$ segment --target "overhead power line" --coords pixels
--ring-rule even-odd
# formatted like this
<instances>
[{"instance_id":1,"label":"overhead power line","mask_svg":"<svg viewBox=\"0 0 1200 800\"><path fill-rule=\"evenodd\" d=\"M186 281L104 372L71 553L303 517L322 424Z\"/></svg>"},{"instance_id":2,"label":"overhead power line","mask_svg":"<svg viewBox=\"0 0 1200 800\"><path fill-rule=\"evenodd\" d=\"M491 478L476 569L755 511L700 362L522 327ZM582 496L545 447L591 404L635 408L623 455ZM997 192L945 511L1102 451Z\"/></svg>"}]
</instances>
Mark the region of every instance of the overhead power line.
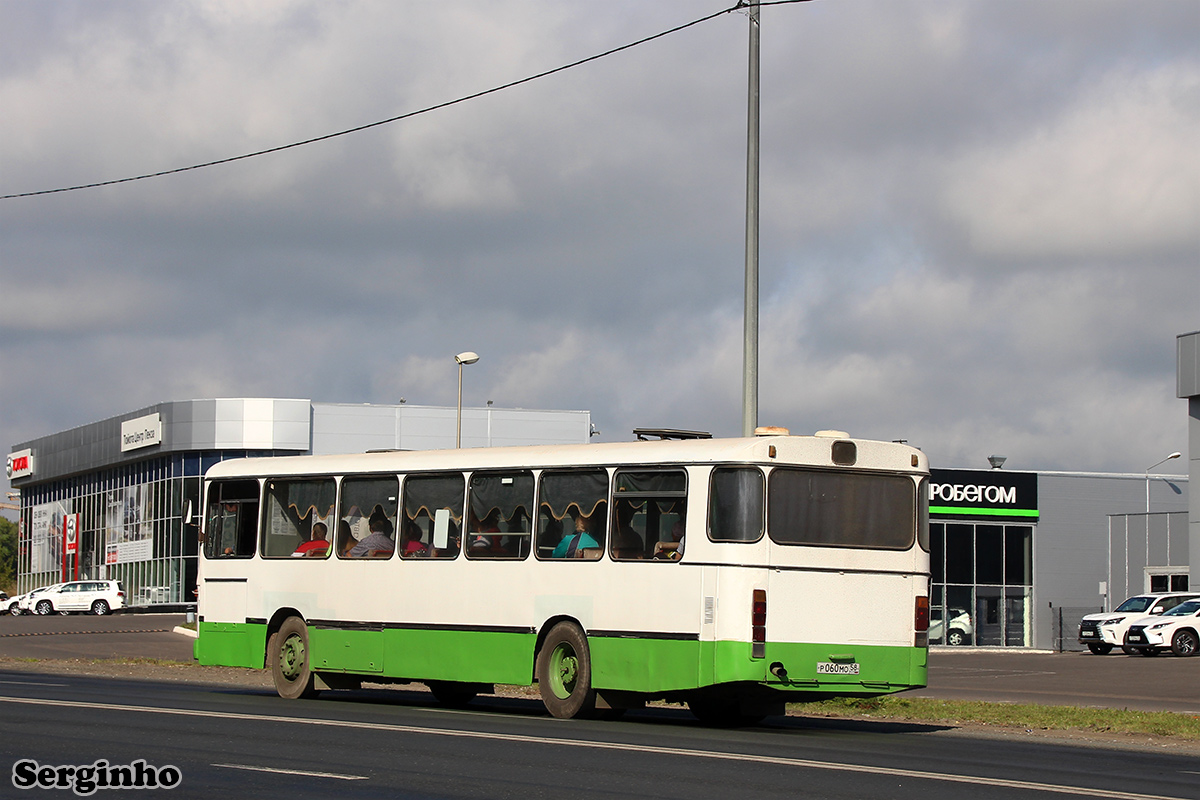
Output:
<instances>
[{"instance_id":1,"label":"overhead power line","mask_svg":"<svg viewBox=\"0 0 1200 800\"><path fill-rule=\"evenodd\" d=\"M177 168L117 179L37 191L0 195L0 200L4 200L76 191L139 181L245 160L324 141L404 120L463 103L525 84L575 68L665 37L746 7L750 3L740 0L735 5L646 37L573 62L513 81L437 104L388 118L335 132L257 151ZM769 0L755 4L761 6L791 4L810 0Z\"/></svg>"}]
</instances>

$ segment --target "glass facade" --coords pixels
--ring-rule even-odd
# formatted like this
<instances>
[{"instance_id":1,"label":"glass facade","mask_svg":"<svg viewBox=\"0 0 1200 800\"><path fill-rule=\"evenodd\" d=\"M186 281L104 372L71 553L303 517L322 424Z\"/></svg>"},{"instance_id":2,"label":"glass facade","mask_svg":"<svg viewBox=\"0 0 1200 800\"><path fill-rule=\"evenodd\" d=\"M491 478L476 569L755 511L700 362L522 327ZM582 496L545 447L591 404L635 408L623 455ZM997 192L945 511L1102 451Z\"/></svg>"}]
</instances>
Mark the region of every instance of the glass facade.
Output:
<instances>
[{"instance_id":1,"label":"glass facade","mask_svg":"<svg viewBox=\"0 0 1200 800\"><path fill-rule=\"evenodd\" d=\"M1032 647L1032 594L1033 578L1032 547L1034 526L993 522L959 521L938 521L930 523L931 585L931 623L929 640L931 644Z\"/></svg>"},{"instance_id":2,"label":"glass facade","mask_svg":"<svg viewBox=\"0 0 1200 800\"><path fill-rule=\"evenodd\" d=\"M194 528L184 529L181 516L185 499L199 509L200 477L206 469L221 460L248 455L240 450L202 453L174 453L23 488L18 551L18 589L22 592L71 579L107 579L121 581L127 606L143 606L195 602L197 541ZM66 543L67 516L78 515L75 554L69 553Z\"/></svg>"}]
</instances>

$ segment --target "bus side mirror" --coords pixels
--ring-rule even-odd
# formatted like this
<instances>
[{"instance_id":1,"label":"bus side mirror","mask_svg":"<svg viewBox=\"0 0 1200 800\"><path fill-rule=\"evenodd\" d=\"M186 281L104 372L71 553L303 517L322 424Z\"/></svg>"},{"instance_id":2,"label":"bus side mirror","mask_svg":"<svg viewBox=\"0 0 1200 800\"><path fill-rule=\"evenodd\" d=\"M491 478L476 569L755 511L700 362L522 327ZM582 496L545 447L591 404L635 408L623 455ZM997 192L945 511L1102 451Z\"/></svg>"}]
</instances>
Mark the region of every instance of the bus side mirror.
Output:
<instances>
[{"instance_id":1,"label":"bus side mirror","mask_svg":"<svg viewBox=\"0 0 1200 800\"><path fill-rule=\"evenodd\" d=\"M182 515L183 517L183 525L190 525L195 524L193 507L191 499L184 500Z\"/></svg>"}]
</instances>

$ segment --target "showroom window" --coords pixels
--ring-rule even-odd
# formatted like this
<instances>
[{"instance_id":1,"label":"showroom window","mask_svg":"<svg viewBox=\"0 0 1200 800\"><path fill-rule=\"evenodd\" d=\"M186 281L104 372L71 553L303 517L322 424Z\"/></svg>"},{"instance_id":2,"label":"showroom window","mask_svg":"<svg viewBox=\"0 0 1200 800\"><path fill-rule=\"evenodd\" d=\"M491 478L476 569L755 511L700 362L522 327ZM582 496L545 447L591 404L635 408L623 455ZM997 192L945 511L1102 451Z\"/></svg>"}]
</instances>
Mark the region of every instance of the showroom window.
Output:
<instances>
[{"instance_id":1,"label":"showroom window","mask_svg":"<svg viewBox=\"0 0 1200 800\"><path fill-rule=\"evenodd\" d=\"M965 522L931 522L931 615L930 644L993 646L1032 646L1032 525Z\"/></svg>"}]
</instances>

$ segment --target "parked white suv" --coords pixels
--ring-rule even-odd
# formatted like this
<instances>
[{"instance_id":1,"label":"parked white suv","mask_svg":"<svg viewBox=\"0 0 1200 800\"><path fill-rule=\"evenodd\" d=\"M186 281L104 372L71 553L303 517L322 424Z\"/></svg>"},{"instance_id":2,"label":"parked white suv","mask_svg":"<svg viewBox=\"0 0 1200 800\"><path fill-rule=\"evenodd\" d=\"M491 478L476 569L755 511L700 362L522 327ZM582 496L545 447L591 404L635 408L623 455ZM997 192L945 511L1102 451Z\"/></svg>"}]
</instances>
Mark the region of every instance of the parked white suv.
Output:
<instances>
[{"instance_id":1,"label":"parked white suv","mask_svg":"<svg viewBox=\"0 0 1200 800\"><path fill-rule=\"evenodd\" d=\"M1200 598L1182 603L1158 616L1146 617L1132 621L1124 641L1142 655L1153 656L1168 648L1180 656L1193 656L1200 652Z\"/></svg>"},{"instance_id":2,"label":"parked white suv","mask_svg":"<svg viewBox=\"0 0 1200 800\"><path fill-rule=\"evenodd\" d=\"M62 584L55 584L55 585L39 587L19 597L16 604L12 609L12 613L17 615L24 614L34 614L36 599L45 592L56 589Z\"/></svg>"},{"instance_id":3,"label":"parked white suv","mask_svg":"<svg viewBox=\"0 0 1200 800\"><path fill-rule=\"evenodd\" d=\"M88 580L69 582L56 585L31 593L22 602L22 608L33 613L44 615L55 613L81 612L104 615L124 607L124 593L118 581L108 580Z\"/></svg>"},{"instance_id":4,"label":"parked white suv","mask_svg":"<svg viewBox=\"0 0 1200 800\"><path fill-rule=\"evenodd\" d=\"M1147 616L1160 615L1186 601L1200 598L1200 592L1180 592L1136 595L1127 599L1113 612L1084 615L1079 628L1078 641L1088 647L1093 654L1102 655L1109 653L1114 647L1121 647L1128 655L1138 651L1124 641L1126 633L1133 622Z\"/></svg>"}]
</instances>

